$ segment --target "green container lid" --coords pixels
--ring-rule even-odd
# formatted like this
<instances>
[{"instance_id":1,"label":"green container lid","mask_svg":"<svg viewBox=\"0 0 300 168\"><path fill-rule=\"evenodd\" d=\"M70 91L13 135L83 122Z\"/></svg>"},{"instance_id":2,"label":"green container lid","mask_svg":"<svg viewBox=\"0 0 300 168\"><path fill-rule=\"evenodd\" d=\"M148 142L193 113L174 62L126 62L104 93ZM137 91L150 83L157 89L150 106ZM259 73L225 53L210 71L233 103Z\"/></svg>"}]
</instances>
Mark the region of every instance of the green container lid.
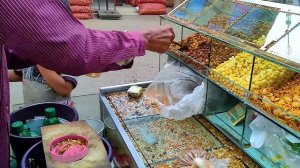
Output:
<instances>
[{"instance_id":1,"label":"green container lid","mask_svg":"<svg viewBox=\"0 0 300 168\"><path fill-rule=\"evenodd\" d=\"M18 133L22 132L25 128L23 122L21 121L16 121L17 122L13 122L11 125L14 130Z\"/></svg>"},{"instance_id":2,"label":"green container lid","mask_svg":"<svg viewBox=\"0 0 300 168\"><path fill-rule=\"evenodd\" d=\"M46 117L55 117L56 115L56 109L54 107L50 107L45 109L45 113Z\"/></svg>"}]
</instances>

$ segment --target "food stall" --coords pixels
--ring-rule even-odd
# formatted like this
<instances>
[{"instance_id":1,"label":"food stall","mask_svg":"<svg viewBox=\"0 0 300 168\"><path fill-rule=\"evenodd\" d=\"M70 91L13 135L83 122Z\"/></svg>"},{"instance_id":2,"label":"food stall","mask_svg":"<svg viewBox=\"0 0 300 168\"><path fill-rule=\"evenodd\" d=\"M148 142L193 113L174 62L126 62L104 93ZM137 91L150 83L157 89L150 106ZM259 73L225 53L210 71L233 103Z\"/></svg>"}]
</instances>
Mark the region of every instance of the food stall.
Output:
<instances>
[{"instance_id":1,"label":"food stall","mask_svg":"<svg viewBox=\"0 0 300 168\"><path fill-rule=\"evenodd\" d=\"M143 95L137 98L128 97L127 91L132 85L146 88L152 81L102 88L100 90L100 98L101 118L107 127L103 135L111 142L114 152L114 162L120 167L177 167L179 158L189 151L198 149L205 150L211 157L230 160L229 167L293 167L299 163L300 126L300 95L299 91L300 51L297 42L300 32L300 7L260 1L210 0L186 0L168 14L161 17L161 25L171 25L175 31L176 37L168 52L160 56L160 68L162 69L167 60L175 62L193 71L207 83L204 112L184 120L176 121L160 117L160 106Z\"/></svg>"}]
</instances>

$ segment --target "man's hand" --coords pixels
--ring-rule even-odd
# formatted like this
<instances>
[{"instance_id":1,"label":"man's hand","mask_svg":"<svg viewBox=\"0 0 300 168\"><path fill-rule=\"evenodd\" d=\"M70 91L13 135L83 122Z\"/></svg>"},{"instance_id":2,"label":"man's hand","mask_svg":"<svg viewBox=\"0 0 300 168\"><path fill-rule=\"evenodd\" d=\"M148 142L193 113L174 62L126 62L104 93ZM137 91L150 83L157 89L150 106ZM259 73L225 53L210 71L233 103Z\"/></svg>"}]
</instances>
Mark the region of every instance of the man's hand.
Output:
<instances>
[{"instance_id":1,"label":"man's hand","mask_svg":"<svg viewBox=\"0 0 300 168\"><path fill-rule=\"evenodd\" d=\"M160 53L163 53L167 51L172 41L174 40L175 36L173 30L171 26L159 26L161 27L151 29L143 32L145 40L145 49L148 50Z\"/></svg>"}]
</instances>

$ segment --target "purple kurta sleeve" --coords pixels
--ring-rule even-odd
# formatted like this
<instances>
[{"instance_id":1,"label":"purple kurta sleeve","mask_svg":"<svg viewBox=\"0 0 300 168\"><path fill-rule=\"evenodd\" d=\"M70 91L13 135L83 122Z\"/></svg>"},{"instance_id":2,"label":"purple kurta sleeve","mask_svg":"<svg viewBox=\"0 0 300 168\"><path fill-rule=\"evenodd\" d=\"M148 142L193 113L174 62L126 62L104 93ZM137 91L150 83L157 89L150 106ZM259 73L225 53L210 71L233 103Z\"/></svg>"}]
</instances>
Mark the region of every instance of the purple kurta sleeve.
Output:
<instances>
[{"instance_id":1,"label":"purple kurta sleeve","mask_svg":"<svg viewBox=\"0 0 300 168\"><path fill-rule=\"evenodd\" d=\"M75 18L69 13L61 2L57 0L33 0L29 1L17 0L2 0L0 6L1 24L4 40L6 45L9 49L13 49L16 55L23 57L24 60L29 60L35 63L55 71L73 75L79 75L94 72L101 72L113 70L117 70L125 68L116 64L116 62L137 56L141 56L145 54L144 39L143 35L138 32L111 32L87 29Z\"/></svg>"}]
</instances>

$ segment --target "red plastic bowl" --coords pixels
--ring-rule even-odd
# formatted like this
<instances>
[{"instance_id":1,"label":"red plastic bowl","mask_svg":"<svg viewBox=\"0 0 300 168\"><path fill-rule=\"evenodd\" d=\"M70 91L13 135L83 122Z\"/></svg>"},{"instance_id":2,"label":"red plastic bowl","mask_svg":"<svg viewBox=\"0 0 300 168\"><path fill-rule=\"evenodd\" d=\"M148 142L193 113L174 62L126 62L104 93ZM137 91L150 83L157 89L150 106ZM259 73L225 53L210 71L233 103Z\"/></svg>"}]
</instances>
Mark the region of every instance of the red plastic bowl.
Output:
<instances>
[{"instance_id":1,"label":"red plastic bowl","mask_svg":"<svg viewBox=\"0 0 300 168\"><path fill-rule=\"evenodd\" d=\"M85 157L88 153L88 141L85 137L78 135L66 135L68 136L63 136L56 139L51 142L49 147L49 151L51 158L55 161L65 163L69 162L73 162L81 159ZM83 142L86 145L83 145L73 146L73 151L70 147L69 150L64 152L64 154L60 155L54 150L53 149L57 144L68 139L79 140ZM80 150L78 153L76 150L76 149Z\"/></svg>"}]
</instances>

